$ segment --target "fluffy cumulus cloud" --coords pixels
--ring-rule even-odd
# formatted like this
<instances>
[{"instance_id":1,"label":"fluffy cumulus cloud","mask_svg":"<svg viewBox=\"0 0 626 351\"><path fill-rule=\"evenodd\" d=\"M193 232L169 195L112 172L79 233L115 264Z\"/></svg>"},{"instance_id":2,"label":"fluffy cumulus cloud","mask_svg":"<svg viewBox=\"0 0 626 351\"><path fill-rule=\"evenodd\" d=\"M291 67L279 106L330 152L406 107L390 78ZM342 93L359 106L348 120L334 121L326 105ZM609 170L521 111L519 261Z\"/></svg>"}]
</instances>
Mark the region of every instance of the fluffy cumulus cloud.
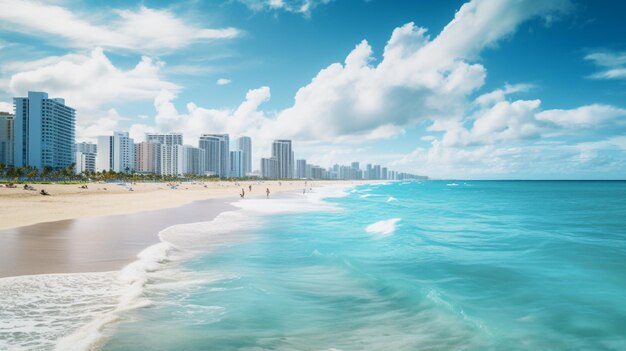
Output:
<instances>
[{"instance_id":1,"label":"fluffy cumulus cloud","mask_svg":"<svg viewBox=\"0 0 626 351\"><path fill-rule=\"evenodd\" d=\"M131 69L123 70L114 66L101 48L96 48L88 55L73 54L65 56L49 58L32 63L20 63L21 68L28 68L11 76L8 85L8 89L13 95L22 96L30 90L38 90L45 91L54 96L63 96L68 104L81 111L91 112L105 105L117 102L153 99L164 89L177 91L179 86L162 78L160 73L163 63L145 56Z\"/></svg>"},{"instance_id":2,"label":"fluffy cumulus cloud","mask_svg":"<svg viewBox=\"0 0 626 351\"><path fill-rule=\"evenodd\" d=\"M282 133L306 140L365 140L390 137L425 120L435 121L434 129L444 129L463 114L467 107L469 96L483 86L487 70L475 60L480 52L513 32L520 23L533 17L544 16L563 10L569 3L561 1L526 2L522 1L508 2L488 0L468 2L457 12L454 19L434 39L429 36L426 29L410 23L395 29L383 51L382 60L376 65L372 47L365 40L358 44L342 63L335 63L320 71L312 81L297 92L294 105L280 113L277 120Z\"/></svg>"},{"instance_id":3,"label":"fluffy cumulus cloud","mask_svg":"<svg viewBox=\"0 0 626 351\"><path fill-rule=\"evenodd\" d=\"M0 112L4 112L13 113L13 104L8 102L4 102L0 101Z\"/></svg>"},{"instance_id":4,"label":"fluffy cumulus cloud","mask_svg":"<svg viewBox=\"0 0 626 351\"><path fill-rule=\"evenodd\" d=\"M170 50L185 47L195 42L206 40L233 38L240 34L239 30L232 28L224 28L220 29L204 28L191 24L189 19L182 18L167 9L152 9L144 6L134 9L113 10L105 16L97 17L92 14L76 12L55 2L43 2L28 0L0 0L0 29L46 38L54 38L53 44L84 48L92 48L96 46L125 49L139 52Z\"/></svg>"}]
</instances>

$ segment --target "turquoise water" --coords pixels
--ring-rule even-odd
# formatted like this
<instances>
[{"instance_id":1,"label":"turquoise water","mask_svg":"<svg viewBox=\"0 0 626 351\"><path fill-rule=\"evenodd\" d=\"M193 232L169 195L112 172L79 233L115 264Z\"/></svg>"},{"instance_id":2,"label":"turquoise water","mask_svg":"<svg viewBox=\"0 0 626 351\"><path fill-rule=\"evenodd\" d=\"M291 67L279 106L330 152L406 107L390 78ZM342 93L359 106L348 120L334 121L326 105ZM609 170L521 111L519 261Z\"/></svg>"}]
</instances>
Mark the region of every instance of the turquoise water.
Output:
<instances>
[{"instance_id":1,"label":"turquoise water","mask_svg":"<svg viewBox=\"0 0 626 351\"><path fill-rule=\"evenodd\" d=\"M173 274L150 279L143 293L153 304L123 313L120 321L108 327L103 350L556 350L626 350L626 182L530 181L428 181L358 186L342 197L324 199L336 207L320 206L309 198L294 195L291 204L312 202L307 212L256 214L243 210L243 226L224 236L234 240L221 240L218 247L187 238L186 248L195 252L186 259L164 264ZM195 238L213 235L215 226L194 228Z\"/></svg>"}]
</instances>

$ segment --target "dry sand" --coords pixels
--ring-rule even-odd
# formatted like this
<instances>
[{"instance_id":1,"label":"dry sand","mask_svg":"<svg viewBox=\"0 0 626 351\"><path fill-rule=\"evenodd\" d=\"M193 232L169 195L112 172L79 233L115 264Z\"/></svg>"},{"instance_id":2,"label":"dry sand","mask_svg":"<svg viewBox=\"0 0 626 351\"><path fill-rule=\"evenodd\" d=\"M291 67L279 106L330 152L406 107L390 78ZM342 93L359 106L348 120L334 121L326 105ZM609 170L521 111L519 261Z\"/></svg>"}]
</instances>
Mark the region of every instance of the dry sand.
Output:
<instances>
[{"instance_id":1,"label":"dry sand","mask_svg":"<svg viewBox=\"0 0 626 351\"><path fill-rule=\"evenodd\" d=\"M85 217L135 213L150 210L176 207L199 200L229 196L238 198L241 188L245 188L246 196L265 195L266 187L274 194L284 191L303 189L305 181L280 181L275 181L259 182L255 181L241 182L196 182L182 183L174 190L165 183L143 183L120 185L113 183L88 183L88 189L82 189L76 184L33 184L35 191L24 190L20 184L17 188L0 187L0 230L40 223ZM316 186L358 183L355 181L321 181L312 183ZM51 196L43 196L38 193L44 188ZM252 184L252 193L247 189ZM130 186L134 191L128 191Z\"/></svg>"},{"instance_id":2,"label":"dry sand","mask_svg":"<svg viewBox=\"0 0 626 351\"><path fill-rule=\"evenodd\" d=\"M282 197L303 190L304 181L265 182L226 182L182 183L175 190L162 183L143 183L130 185L134 191L129 191L127 186L112 184L88 184L88 189L80 189L80 185L33 185L38 191L0 188L0 277L34 274L91 272L118 270L136 259L136 255L145 248L158 242L158 232L174 224L209 221L225 210L235 209L227 203L238 200L242 186L246 191L246 196L265 196L265 189L269 188L272 196ZM313 182L313 186L344 185L361 183L354 181ZM51 196L38 195L43 187ZM252 192L247 188L252 184Z\"/></svg>"}]
</instances>

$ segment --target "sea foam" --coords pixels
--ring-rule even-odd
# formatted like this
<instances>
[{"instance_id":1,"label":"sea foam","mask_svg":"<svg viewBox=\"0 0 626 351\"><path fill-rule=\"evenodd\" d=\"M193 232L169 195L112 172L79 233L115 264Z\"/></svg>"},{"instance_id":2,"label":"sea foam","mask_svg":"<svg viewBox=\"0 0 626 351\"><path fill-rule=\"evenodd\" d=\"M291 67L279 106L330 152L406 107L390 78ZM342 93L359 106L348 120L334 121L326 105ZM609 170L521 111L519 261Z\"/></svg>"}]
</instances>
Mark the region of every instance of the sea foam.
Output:
<instances>
[{"instance_id":1,"label":"sea foam","mask_svg":"<svg viewBox=\"0 0 626 351\"><path fill-rule=\"evenodd\" d=\"M369 233L376 234L379 236L387 236L393 234L395 231L397 222L401 220L400 218L393 218L386 220L382 220L372 224L366 227L366 231Z\"/></svg>"}]
</instances>

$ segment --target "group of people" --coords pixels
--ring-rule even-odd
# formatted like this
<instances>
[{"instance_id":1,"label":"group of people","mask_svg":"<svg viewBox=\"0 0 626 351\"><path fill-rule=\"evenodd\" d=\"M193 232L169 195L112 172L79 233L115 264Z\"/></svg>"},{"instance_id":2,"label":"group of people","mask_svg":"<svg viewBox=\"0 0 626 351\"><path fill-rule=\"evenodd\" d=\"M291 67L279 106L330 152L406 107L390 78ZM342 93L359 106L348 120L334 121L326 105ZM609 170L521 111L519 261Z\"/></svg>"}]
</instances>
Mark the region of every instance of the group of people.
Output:
<instances>
[{"instance_id":1,"label":"group of people","mask_svg":"<svg viewBox=\"0 0 626 351\"><path fill-rule=\"evenodd\" d=\"M245 197L245 188L241 188L241 193L239 194L242 199ZM266 198L269 198L270 192L269 188L266 188ZM250 185L248 187L250 193L252 190L252 185Z\"/></svg>"}]
</instances>

